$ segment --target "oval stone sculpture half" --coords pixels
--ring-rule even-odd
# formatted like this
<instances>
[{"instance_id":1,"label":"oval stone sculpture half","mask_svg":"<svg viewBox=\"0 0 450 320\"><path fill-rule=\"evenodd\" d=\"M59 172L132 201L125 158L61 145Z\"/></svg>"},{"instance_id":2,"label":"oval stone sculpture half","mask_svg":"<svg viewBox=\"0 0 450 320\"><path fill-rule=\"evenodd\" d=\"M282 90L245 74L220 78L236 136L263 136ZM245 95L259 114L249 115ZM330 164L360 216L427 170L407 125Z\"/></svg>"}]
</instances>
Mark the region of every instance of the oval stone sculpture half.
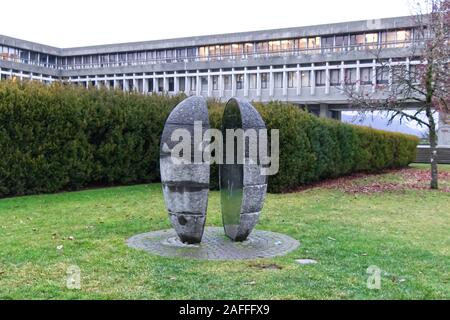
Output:
<instances>
[{"instance_id":1,"label":"oval stone sculpture half","mask_svg":"<svg viewBox=\"0 0 450 320\"><path fill-rule=\"evenodd\" d=\"M165 202L171 223L182 242L190 244L200 243L203 235L207 210L210 172L210 164L203 161L202 155L203 145L203 135L209 127L209 120L206 100L202 97L193 96L184 100L173 109L166 121L161 140L160 153L160 165L161 179ZM184 148L180 151L180 145L183 141ZM195 157L195 152L201 157ZM176 154L175 158L171 152Z\"/></svg>"},{"instance_id":2,"label":"oval stone sculpture half","mask_svg":"<svg viewBox=\"0 0 450 320\"><path fill-rule=\"evenodd\" d=\"M245 137L251 131L255 132L257 137L259 137L259 131L266 128L265 124L257 110L248 102L240 99L232 98L227 102L224 112L222 122L222 133L224 141L223 156L223 163L219 167L221 199L222 218L226 235L234 241L245 241L254 228L258 221L260 213L263 207L265 197L267 190L267 176L261 174L261 165L256 157L250 157L250 146L255 146L255 141L248 143L242 144L246 139L241 140L233 138L235 147L231 149L227 147L231 136L227 138L227 129L242 129L246 132ZM238 163L237 158L238 148L241 148L243 159ZM227 160L230 156L231 151L235 162L230 163Z\"/></svg>"}]
</instances>

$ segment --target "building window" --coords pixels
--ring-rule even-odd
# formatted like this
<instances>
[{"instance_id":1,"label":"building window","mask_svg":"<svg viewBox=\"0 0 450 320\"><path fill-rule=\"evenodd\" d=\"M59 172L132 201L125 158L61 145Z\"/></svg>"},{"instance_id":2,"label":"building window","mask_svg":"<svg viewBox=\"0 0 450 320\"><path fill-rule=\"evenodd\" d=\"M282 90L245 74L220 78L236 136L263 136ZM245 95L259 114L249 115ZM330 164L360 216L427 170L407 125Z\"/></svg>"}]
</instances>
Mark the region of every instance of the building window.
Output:
<instances>
[{"instance_id":1,"label":"building window","mask_svg":"<svg viewBox=\"0 0 450 320\"><path fill-rule=\"evenodd\" d=\"M315 37L313 38L309 38L308 41L308 51L311 53L319 53L319 50L315 50L315 49L319 49L321 46L321 38L319 37Z\"/></svg>"},{"instance_id":2,"label":"building window","mask_svg":"<svg viewBox=\"0 0 450 320\"><path fill-rule=\"evenodd\" d=\"M398 30L396 34L396 47L406 47L410 41L411 39L411 32L408 30Z\"/></svg>"},{"instance_id":3,"label":"building window","mask_svg":"<svg viewBox=\"0 0 450 320\"><path fill-rule=\"evenodd\" d=\"M332 49L334 45L334 36L329 36L331 37L323 37L322 40L322 44L323 52L327 53L332 52Z\"/></svg>"},{"instance_id":4,"label":"building window","mask_svg":"<svg viewBox=\"0 0 450 320\"><path fill-rule=\"evenodd\" d=\"M351 68L349 69L345 69L345 83L348 84L355 84L356 82L356 77L357 69L355 68Z\"/></svg>"},{"instance_id":5,"label":"building window","mask_svg":"<svg viewBox=\"0 0 450 320\"><path fill-rule=\"evenodd\" d=\"M297 84L297 72L288 72L288 88L293 88L297 87L296 82Z\"/></svg>"},{"instance_id":6,"label":"building window","mask_svg":"<svg viewBox=\"0 0 450 320\"><path fill-rule=\"evenodd\" d=\"M203 77L200 77L201 86L201 90L203 91L207 91L208 89L208 78L205 76L201 76Z\"/></svg>"},{"instance_id":7,"label":"building window","mask_svg":"<svg viewBox=\"0 0 450 320\"><path fill-rule=\"evenodd\" d=\"M268 87L268 73L262 73L260 74L261 80L261 88L263 89L267 89Z\"/></svg>"},{"instance_id":8,"label":"building window","mask_svg":"<svg viewBox=\"0 0 450 320\"><path fill-rule=\"evenodd\" d=\"M281 48L281 41L269 41L269 49L271 53L276 53L280 52Z\"/></svg>"},{"instance_id":9,"label":"building window","mask_svg":"<svg viewBox=\"0 0 450 320\"><path fill-rule=\"evenodd\" d=\"M250 74L249 77L249 88L252 89L256 89L257 87L257 75L255 74Z\"/></svg>"},{"instance_id":10,"label":"building window","mask_svg":"<svg viewBox=\"0 0 450 320\"><path fill-rule=\"evenodd\" d=\"M218 75L214 75L213 77L212 75L213 90L217 90L219 89L218 86L219 88L218 82L219 84L219 77Z\"/></svg>"},{"instance_id":11,"label":"building window","mask_svg":"<svg viewBox=\"0 0 450 320\"><path fill-rule=\"evenodd\" d=\"M371 68L362 68L360 69L361 75L360 74L361 84L363 85L371 85L372 83L373 69Z\"/></svg>"},{"instance_id":12,"label":"building window","mask_svg":"<svg viewBox=\"0 0 450 320\"><path fill-rule=\"evenodd\" d=\"M275 72L274 74L273 72L274 80L274 88L283 88L283 73L281 72Z\"/></svg>"},{"instance_id":13,"label":"building window","mask_svg":"<svg viewBox=\"0 0 450 320\"><path fill-rule=\"evenodd\" d=\"M341 85L340 84L340 70L336 69L332 70L330 70L330 85L335 86Z\"/></svg>"},{"instance_id":14,"label":"building window","mask_svg":"<svg viewBox=\"0 0 450 320\"><path fill-rule=\"evenodd\" d=\"M376 70L377 75L376 73L377 84L381 85L390 83L389 82L389 68L387 67L378 67Z\"/></svg>"},{"instance_id":15,"label":"building window","mask_svg":"<svg viewBox=\"0 0 450 320\"><path fill-rule=\"evenodd\" d=\"M396 37L396 32L384 32L383 31L381 40L382 42L382 47L385 48L391 48L395 47Z\"/></svg>"},{"instance_id":16,"label":"building window","mask_svg":"<svg viewBox=\"0 0 450 320\"><path fill-rule=\"evenodd\" d=\"M269 43L267 42L260 42L258 43L257 44L257 52L260 54L264 54L268 53L269 49Z\"/></svg>"},{"instance_id":17,"label":"building window","mask_svg":"<svg viewBox=\"0 0 450 320\"><path fill-rule=\"evenodd\" d=\"M315 73L315 82L316 86L325 86L326 82L326 71L324 70L317 70Z\"/></svg>"},{"instance_id":18,"label":"building window","mask_svg":"<svg viewBox=\"0 0 450 320\"><path fill-rule=\"evenodd\" d=\"M199 56L201 60L207 60L209 53L208 47L200 47L199 50Z\"/></svg>"},{"instance_id":19,"label":"building window","mask_svg":"<svg viewBox=\"0 0 450 320\"><path fill-rule=\"evenodd\" d=\"M236 78L236 89L238 90L242 90L244 85L244 76L243 74L239 74L235 76Z\"/></svg>"},{"instance_id":20,"label":"building window","mask_svg":"<svg viewBox=\"0 0 450 320\"><path fill-rule=\"evenodd\" d=\"M307 50L307 39L305 38L303 38L298 40L298 48L300 51L304 51Z\"/></svg>"},{"instance_id":21,"label":"building window","mask_svg":"<svg viewBox=\"0 0 450 320\"><path fill-rule=\"evenodd\" d=\"M334 51L337 52L346 51L348 46L348 42L349 40L348 36L336 36L335 39L335 47Z\"/></svg>"},{"instance_id":22,"label":"building window","mask_svg":"<svg viewBox=\"0 0 450 320\"><path fill-rule=\"evenodd\" d=\"M184 77L180 77L179 79L178 77L179 85L179 92L185 92L185 79Z\"/></svg>"},{"instance_id":23,"label":"building window","mask_svg":"<svg viewBox=\"0 0 450 320\"><path fill-rule=\"evenodd\" d=\"M363 46L365 42L365 35L363 34L360 34L356 35L351 35L350 38L350 44L353 50L360 50Z\"/></svg>"},{"instance_id":24,"label":"building window","mask_svg":"<svg viewBox=\"0 0 450 320\"><path fill-rule=\"evenodd\" d=\"M223 78L224 86L224 90L232 90L231 75L224 75Z\"/></svg>"},{"instance_id":25,"label":"building window","mask_svg":"<svg viewBox=\"0 0 450 320\"><path fill-rule=\"evenodd\" d=\"M301 81L302 87L310 87L310 71L302 71L301 74Z\"/></svg>"}]
</instances>

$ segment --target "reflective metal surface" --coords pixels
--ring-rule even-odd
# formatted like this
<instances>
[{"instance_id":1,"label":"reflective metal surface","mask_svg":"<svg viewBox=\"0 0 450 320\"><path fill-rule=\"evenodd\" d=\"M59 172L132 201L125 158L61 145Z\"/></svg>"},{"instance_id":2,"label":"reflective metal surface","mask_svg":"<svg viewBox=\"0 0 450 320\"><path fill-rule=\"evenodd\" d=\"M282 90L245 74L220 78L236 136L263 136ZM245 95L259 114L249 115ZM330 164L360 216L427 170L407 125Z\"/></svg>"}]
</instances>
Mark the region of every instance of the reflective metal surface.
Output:
<instances>
[{"instance_id":1,"label":"reflective metal surface","mask_svg":"<svg viewBox=\"0 0 450 320\"><path fill-rule=\"evenodd\" d=\"M221 201L222 216L225 232L227 236L234 240L237 237L239 230L241 209L243 196L243 183L244 173L242 164L237 164L235 160L235 164L222 164L219 168L220 179ZM226 130L229 129L237 129L242 128L242 122L240 109L236 100L232 99L226 105L222 121L222 131L224 144L224 148L223 152L224 162L227 157L226 148L227 143ZM234 154L236 157L238 144L235 138L234 150Z\"/></svg>"}]
</instances>

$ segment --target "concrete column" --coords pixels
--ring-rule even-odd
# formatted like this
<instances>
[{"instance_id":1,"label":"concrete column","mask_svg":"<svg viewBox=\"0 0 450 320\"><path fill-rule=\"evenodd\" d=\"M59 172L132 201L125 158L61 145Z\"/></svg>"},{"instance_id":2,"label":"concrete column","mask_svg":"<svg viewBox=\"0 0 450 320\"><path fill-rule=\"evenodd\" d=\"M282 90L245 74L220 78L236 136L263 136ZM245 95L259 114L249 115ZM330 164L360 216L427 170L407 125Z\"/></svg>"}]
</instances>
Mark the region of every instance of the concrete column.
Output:
<instances>
[{"instance_id":1,"label":"concrete column","mask_svg":"<svg viewBox=\"0 0 450 320\"><path fill-rule=\"evenodd\" d=\"M159 89L158 91L158 78L157 78L155 73L154 72L153 79L153 91L154 93L158 93Z\"/></svg>"},{"instance_id":2,"label":"concrete column","mask_svg":"<svg viewBox=\"0 0 450 320\"><path fill-rule=\"evenodd\" d=\"M245 67L244 76L244 96L247 97L249 96L249 78L248 78L249 76L247 72L247 67Z\"/></svg>"},{"instance_id":3,"label":"concrete column","mask_svg":"<svg viewBox=\"0 0 450 320\"><path fill-rule=\"evenodd\" d=\"M123 91L125 92L129 91L129 82L127 78L125 77L123 77Z\"/></svg>"},{"instance_id":4,"label":"concrete column","mask_svg":"<svg viewBox=\"0 0 450 320\"><path fill-rule=\"evenodd\" d=\"M328 118L329 116L329 108L327 104L320 104L320 110L319 117L322 118Z\"/></svg>"},{"instance_id":5,"label":"concrete column","mask_svg":"<svg viewBox=\"0 0 450 320\"><path fill-rule=\"evenodd\" d=\"M373 62L372 71L372 92L374 93L376 90L376 61L374 58Z\"/></svg>"},{"instance_id":6,"label":"concrete column","mask_svg":"<svg viewBox=\"0 0 450 320\"><path fill-rule=\"evenodd\" d=\"M273 68L274 67L270 66L269 75L269 96L272 97L273 97L274 93L274 83Z\"/></svg>"},{"instance_id":7,"label":"concrete column","mask_svg":"<svg viewBox=\"0 0 450 320\"><path fill-rule=\"evenodd\" d=\"M260 97L262 93L262 89L261 76L260 67L258 67L257 70L257 96Z\"/></svg>"},{"instance_id":8,"label":"concrete column","mask_svg":"<svg viewBox=\"0 0 450 320\"><path fill-rule=\"evenodd\" d=\"M186 72L185 79L185 91L186 95L188 95L189 97L191 89L190 86L190 79L187 75L187 74Z\"/></svg>"},{"instance_id":9,"label":"concrete column","mask_svg":"<svg viewBox=\"0 0 450 320\"><path fill-rule=\"evenodd\" d=\"M179 85L179 77L177 76L177 72L175 72L174 75L174 90L175 94L178 94L180 92Z\"/></svg>"},{"instance_id":10,"label":"concrete column","mask_svg":"<svg viewBox=\"0 0 450 320\"><path fill-rule=\"evenodd\" d=\"M287 96L288 90L288 86L286 66L284 66L283 69L283 80L282 84L283 88L283 96Z\"/></svg>"},{"instance_id":11,"label":"concrete column","mask_svg":"<svg viewBox=\"0 0 450 320\"><path fill-rule=\"evenodd\" d=\"M330 92L330 73L329 62L326 62L326 77L325 90L325 94L327 94L327 96Z\"/></svg>"},{"instance_id":12,"label":"concrete column","mask_svg":"<svg viewBox=\"0 0 450 320\"><path fill-rule=\"evenodd\" d=\"M224 70L220 69L219 82L219 98L222 99L224 95L224 82L223 71Z\"/></svg>"},{"instance_id":13,"label":"concrete column","mask_svg":"<svg viewBox=\"0 0 450 320\"><path fill-rule=\"evenodd\" d=\"M144 72L143 74L143 90L144 94L148 94L149 89L148 82L148 78L146 78L146 74Z\"/></svg>"},{"instance_id":14,"label":"concrete column","mask_svg":"<svg viewBox=\"0 0 450 320\"><path fill-rule=\"evenodd\" d=\"M201 83L198 69L197 71L196 80L196 95L199 96L201 95Z\"/></svg>"},{"instance_id":15,"label":"concrete column","mask_svg":"<svg viewBox=\"0 0 450 320\"><path fill-rule=\"evenodd\" d=\"M310 79L311 91L311 95L315 95L316 82L315 79L315 73L314 62L312 65L312 70L310 72Z\"/></svg>"},{"instance_id":16,"label":"concrete column","mask_svg":"<svg viewBox=\"0 0 450 320\"><path fill-rule=\"evenodd\" d=\"M344 61L341 62L340 73L340 81L341 93L344 94L344 89L343 91L345 84L345 65Z\"/></svg>"},{"instance_id":17,"label":"concrete column","mask_svg":"<svg viewBox=\"0 0 450 320\"><path fill-rule=\"evenodd\" d=\"M207 97L211 97L212 95L212 78L210 72L210 70L208 70L207 81L208 82L207 85Z\"/></svg>"},{"instance_id":18,"label":"concrete column","mask_svg":"<svg viewBox=\"0 0 450 320\"><path fill-rule=\"evenodd\" d=\"M168 78L166 76L166 72L164 72L163 75L163 89L164 93L167 93L168 91Z\"/></svg>"},{"instance_id":19,"label":"concrete column","mask_svg":"<svg viewBox=\"0 0 450 320\"><path fill-rule=\"evenodd\" d=\"M296 75L297 79L297 87L296 91L298 97L299 96L301 95L301 85L302 87L301 81L301 77L300 66L298 63L297 65Z\"/></svg>"},{"instance_id":20,"label":"concrete column","mask_svg":"<svg viewBox=\"0 0 450 320\"><path fill-rule=\"evenodd\" d=\"M356 77L356 91L358 92L360 91L360 87L361 83L360 84L361 79L361 75L360 60L357 60Z\"/></svg>"},{"instance_id":21,"label":"concrete column","mask_svg":"<svg viewBox=\"0 0 450 320\"><path fill-rule=\"evenodd\" d=\"M393 76L392 63L392 59L389 59L389 78L388 85L389 83L389 88L390 92L392 90Z\"/></svg>"},{"instance_id":22,"label":"concrete column","mask_svg":"<svg viewBox=\"0 0 450 320\"><path fill-rule=\"evenodd\" d=\"M109 89L110 89L109 82L108 78L107 80L107 75L104 76L105 80L104 78L105 83L105 87Z\"/></svg>"},{"instance_id":23,"label":"concrete column","mask_svg":"<svg viewBox=\"0 0 450 320\"><path fill-rule=\"evenodd\" d=\"M231 81L232 79L232 97L236 96L236 76L234 71L234 67L232 70Z\"/></svg>"}]
</instances>

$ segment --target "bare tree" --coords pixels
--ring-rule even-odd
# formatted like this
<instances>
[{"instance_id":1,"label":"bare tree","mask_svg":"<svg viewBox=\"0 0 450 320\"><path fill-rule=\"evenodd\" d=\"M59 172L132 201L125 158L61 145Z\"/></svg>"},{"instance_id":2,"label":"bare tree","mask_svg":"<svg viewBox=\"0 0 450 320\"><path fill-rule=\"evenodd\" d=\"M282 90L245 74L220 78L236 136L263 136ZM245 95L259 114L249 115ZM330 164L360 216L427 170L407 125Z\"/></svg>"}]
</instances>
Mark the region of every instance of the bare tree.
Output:
<instances>
[{"instance_id":1,"label":"bare tree","mask_svg":"<svg viewBox=\"0 0 450 320\"><path fill-rule=\"evenodd\" d=\"M389 44L382 44L374 53L377 64L376 75L377 83L375 87L369 88L358 83L349 83L346 78L342 88L347 95L351 104L359 109L361 114L365 114L377 111L385 112L390 125L395 118L401 121L412 121L427 129L430 147L431 179L430 187L438 190L437 142L437 127L435 116L437 112L449 113L450 103L450 0L424 0L423 3L418 3L414 20L415 29L413 39L408 39L402 46L409 47L408 58L401 61L387 59L383 51L389 49ZM404 109L408 105L414 105L414 111Z\"/></svg>"}]
</instances>

